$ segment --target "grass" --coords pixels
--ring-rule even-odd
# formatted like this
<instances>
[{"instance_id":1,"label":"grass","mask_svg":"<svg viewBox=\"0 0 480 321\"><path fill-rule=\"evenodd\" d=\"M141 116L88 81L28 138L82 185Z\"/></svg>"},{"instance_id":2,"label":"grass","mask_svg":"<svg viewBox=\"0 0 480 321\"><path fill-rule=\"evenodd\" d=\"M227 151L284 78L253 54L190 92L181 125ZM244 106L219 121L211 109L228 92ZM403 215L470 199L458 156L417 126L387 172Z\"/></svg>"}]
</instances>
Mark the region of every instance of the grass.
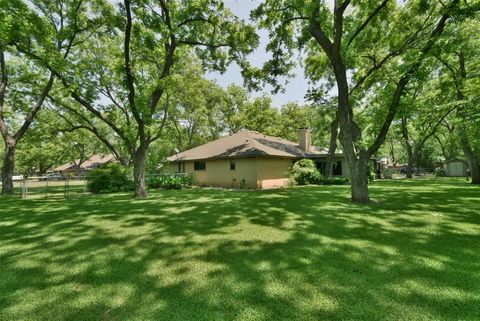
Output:
<instances>
[{"instance_id":1,"label":"grass","mask_svg":"<svg viewBox=\"0 0 480 321\"><path fill-rule=\"evenodd\" d=\"M182 320L243 320L480 320L480 188L455 179L418 179L409 181L384 181L371 185L371 194L376 202L366 206L349 204L349 186L324 186L265 191L234 192L213 190L156 191L146 200L133 200L126 194L87 196L65 200L0 198L0 320L104 320Z\"/></svg>"}]
</instances>

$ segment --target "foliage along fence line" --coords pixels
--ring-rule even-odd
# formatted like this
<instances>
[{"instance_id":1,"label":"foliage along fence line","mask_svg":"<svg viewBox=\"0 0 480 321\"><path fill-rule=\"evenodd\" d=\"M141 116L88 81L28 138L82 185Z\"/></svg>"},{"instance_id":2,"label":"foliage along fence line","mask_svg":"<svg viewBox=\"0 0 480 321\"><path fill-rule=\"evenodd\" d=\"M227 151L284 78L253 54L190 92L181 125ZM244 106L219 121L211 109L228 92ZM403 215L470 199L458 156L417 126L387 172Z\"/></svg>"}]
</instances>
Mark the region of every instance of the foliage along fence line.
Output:
<instances>
[{"instance_id":1,"label":"foliage along fence line","mask_svg":"<svg viewBox=\"0 0 480 321\"><path fill-rule=\"evenodd\" d=\"M67 176L59 178L39 177L31 177L20 180L14 181L14 194L26 199L35 198L65 198L75 196L103 193L109 193L133 191L133 178L129 174L123 175L116 174L109 177L104 171L98 175L93 175L99 173L91 173L86 176ZM153 174L145 174L148 189L178 189L189 188L195 184L195 177L190 174L174 174L157 173Z\"/></svg>"}]
</instances>

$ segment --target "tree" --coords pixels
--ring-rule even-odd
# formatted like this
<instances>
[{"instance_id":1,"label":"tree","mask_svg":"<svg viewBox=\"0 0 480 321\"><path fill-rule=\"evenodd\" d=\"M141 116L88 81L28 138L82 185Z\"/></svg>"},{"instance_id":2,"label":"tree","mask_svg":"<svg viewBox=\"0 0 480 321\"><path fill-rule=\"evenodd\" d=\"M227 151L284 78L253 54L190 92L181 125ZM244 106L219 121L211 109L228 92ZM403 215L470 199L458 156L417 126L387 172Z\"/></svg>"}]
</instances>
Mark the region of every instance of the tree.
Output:
<instances>
[{"instance_id":1,"label":"tree","mask_svg":"<svg viewBox=\"0 0 480 321\"><path fill-rule=\"evenodd\" d=\"M222 111L224 126L229 134L233 134L242 129L257 131L269 135L278 135L280 123L280 116L279 112L272 104L271 98L265 95L251 98L247 90L241 86L235 85L231 85L227 88L225 102Z\"/></svg>"},{"instance_id":2,"label":"tree","mask_svg":"<svg viewBox=\"0 0 480 321\"><path fill-rule=\"evenodd\" d=\"M298 140L298 128L312 128L315 134L318 134L320 131L314 128L315 111L311 105L301 105L295 102L289 102L284 105L280 107L280 113L279 128L277 136L294 142Z\"/></svg>"},{"instance_id":3,"label":"tree","mask_svg":"<svg viewBox=\"0 0 480 321\"><path fill-rule=\"evenodd\" d=\"M451 85L447 88L454 88L453 95L458 104L456 115L456 121L452 125L456 128L464 154L468 161L473 184L480 184L480 97L478 94L480 87L480 64L478 60L480 53L480 43L477 36L480 31L480 25L478 21L478 10L474 18L461 20L450 32L442 44L447 50L436 52L436 56L442 67L442 70L449 76L444 80Z\"/></svg>"},{"instance_id":4,"label":"tree","mask_svg":"<svg viewBox=\"0 0 480 321\"><path fill-rule=\"evenodd\" d=\"M420 157L427 142L434 138L435 135L448 116L452 114L457 108L457 103L446 100L442 93L445 89L441 82L437 81L437 76L435 72L431 71L427 71L431 75L415 79L417 84L411 91L406 93L404 98L399 108L400 124L400 131L407 154L406 178L412 178L413 170L414 165L420 166Z\"/></svg>"},{"instance_id":5,"label":"tree","mask_svg":"<svg viewBox=\"0 0 480 321\"><path fill-rule=\"evenodd\" d=\"M199 2L157 0L137 1L125 0L116 6L105 0L96 0L95 5L101 9L105 22L102 26L90 29L91 37L73 48L74 55L63 64L63 68L57 68L51 60L35 53L29 52L29 56L34 56L52 69L70 96L82 107L108 127L114 136L122 142L133 166L135 193L136 198L147 196L144 172L149 146L162 137L168 113L169 102L167 94L172 83L172 76L183 67L179 62L183 56L194 50L205 68L224 71L227 64L234 60L239 61L256 46L258 41L253 27L247 25L225 8L222 1L208 0ZM84 125L94 133L100 131L91 124ZM91 118L83 119L85 123L91 122ZM113 153L119 153L110 145Z\"/></svg>"},{"instance_id":6,"label":"tree","mask_svg":"<svg viewBox=\"0 0 480 321\"><path fill-rule=\"evenodd\" d=\"M192 61L183 63L183 70L177 76L175 80L175 90L168 95L172 106L167 121L167 125L172 128L175 134L177 142L176 147L180 149L190 148L218 138L224 130L224 122L222 112L225 102L225 91L213 81L204 78L204 73L197 59L192 59Z\"/></svg>"},{"instance_id":7,"label":"tree","mask_svg":"<svg viewBox=\"0 0 480 321\"><path fill-rule=\"evenodd\" d=\"M444 159L447 160L452 159L459 156L460 154L461 147L459 143L459 139L454 121L455 119L453 115L444 120L440 128L434 136L436 142Z\"/></svg>"},{"instance_id":8,"label":"tree","mask_svg":"<svg viewBox=\"0 0 480 321\"><path fill-rule=\"evenodd\" d=\"M21 1L1 2L0 9L1 20L0 25L0 71L1 75L0 84L0 129L5 145L5 150L2 169L2 194L13 194L13 184L12 177L15 166L15 153L17 145L24 136L44 103L54 84L55 76L50 68L23 54L18 48L28 48L33 51L41 47L47 54L54 51L63 59L67 58L73 44L82 35L82 22L77 17L83 8L77 0L78 5L73 5L74 1L65 0L66 6L48 2L36 1L25 2ZM21 117L22 121L16 121Z\"/></svg>"},{"instance_id":9,"label":"tree","mask_svg":"<svg viewBox=\"0 0 480 321\"><path fill-rule=\"evenodd\" d=\"M352 202L365 203L369 201L367 181L365 174L369 160L378 150L383 143L397 111L401 99L410 81L417 71L425 57L443 31L454 9L458 6L459 0L452 0L446 4L421 1L411 1L405 4L398 4L394 1L384 0L380 2L340 0L335 1L331 12L325 2L315 1L289 1L267 0L259 6L253 15L260 22L261 26L270 30L271 41L267 47L273 54L273 59L265 64L263 72L253 71L249 74L262 76L272 83L276 83L276 76L288 73L294 63L292 58L296 47L306 49L311 61L324 61L334 75L337 92L337 109L340 132L339 137L350 170L351 180ZM362 140L362 130L355 119L354 107L368 108L363 98L380 94L386 95L386 91L391 100L383 110L384 117L370 144ZM381 72L387 73L392 70L394 65L395 86L385 86Z\"/></svg>"}]
</instances>

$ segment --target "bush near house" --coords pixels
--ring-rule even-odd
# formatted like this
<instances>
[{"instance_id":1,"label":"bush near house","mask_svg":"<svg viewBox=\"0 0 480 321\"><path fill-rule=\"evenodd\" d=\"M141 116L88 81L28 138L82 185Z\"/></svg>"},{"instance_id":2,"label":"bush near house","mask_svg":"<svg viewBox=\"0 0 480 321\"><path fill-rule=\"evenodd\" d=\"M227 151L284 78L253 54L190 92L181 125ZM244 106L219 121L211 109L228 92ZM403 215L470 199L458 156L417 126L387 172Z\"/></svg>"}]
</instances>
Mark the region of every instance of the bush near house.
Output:
<instances>
[{"instance_id":1,"label":"bush near house","mask_svg":"<svg viewBox=\"0 0 480 321\"><path fill-rule=\"evenodd\" d=\"M321 180L322 180L322 176L316 167L315 163L309 159L302 159L294 163L296 164L292 166L290 178L298 185L320 184Z\"/></svg>"},{"instance_id":2,"label":"bush near house","mask_svg":"<svg viewBox=\"0 0 480 321\"><path fill-rule=\"evenodd\" d=\"M148 188L155 189L159 188L170 189L176 189L189 188L194 185L196 181L194 175L189 174L183 175L178 175L158 174L160 175L151 176L147 178L147 184Z\"/></svg>"},{"instance_id":3,"label":"bush near house","mask_svg":"<svg viewBox=\"0 0 480 321\"><path fill-rule=\"evenodd\" d=\"M340 177L331 177L329 178L323 177L312 160L308 159L302 159L294 164L292 168L290 177L295 185L344 185L349 183L349 179Z\"/></svg>"},{"instance_id":4,"label":"bush near house","mask_svg":"<svg viewBox=\"0 0 480 321\"><path fill-rule=\"evenodd\" d=\"M128 177L126 168L118 164L114 163L107 163L96 168L91 171L87 177L88 184L87 185L89 191L93 193L106 193L128 191L133 191L133 181L130 179Z\"/></svg>"}]
</instances>

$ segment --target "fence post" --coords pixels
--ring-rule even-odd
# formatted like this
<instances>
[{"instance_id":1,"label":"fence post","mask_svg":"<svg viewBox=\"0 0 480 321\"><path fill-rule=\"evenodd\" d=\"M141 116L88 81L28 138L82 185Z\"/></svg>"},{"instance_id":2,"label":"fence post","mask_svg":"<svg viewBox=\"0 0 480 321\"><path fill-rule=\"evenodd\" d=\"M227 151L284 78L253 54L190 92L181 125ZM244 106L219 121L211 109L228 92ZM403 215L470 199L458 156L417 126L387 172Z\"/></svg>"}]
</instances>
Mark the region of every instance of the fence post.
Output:
<instances>
[{"instance_id":1,"label":"fence post","mask_svg":"<svg viewBox=\"0 0 480 321\"><path fill-rule=\"evenodd\" d=\"M27 195L26 186L26 182L25 178L23 178L22 183L22 199L26 199Z\"/></svg>"},{"instance_id":2,"label":"fence post","mask_svg":"<svg viewBox=\"0 0 480 321\"><path fill-rule=\"evenodd\" d=\"M69 175L66 175L66 177L64 177L64 198L67 198L68 194L68 185Z\"/></svg>"}]
</instances>

